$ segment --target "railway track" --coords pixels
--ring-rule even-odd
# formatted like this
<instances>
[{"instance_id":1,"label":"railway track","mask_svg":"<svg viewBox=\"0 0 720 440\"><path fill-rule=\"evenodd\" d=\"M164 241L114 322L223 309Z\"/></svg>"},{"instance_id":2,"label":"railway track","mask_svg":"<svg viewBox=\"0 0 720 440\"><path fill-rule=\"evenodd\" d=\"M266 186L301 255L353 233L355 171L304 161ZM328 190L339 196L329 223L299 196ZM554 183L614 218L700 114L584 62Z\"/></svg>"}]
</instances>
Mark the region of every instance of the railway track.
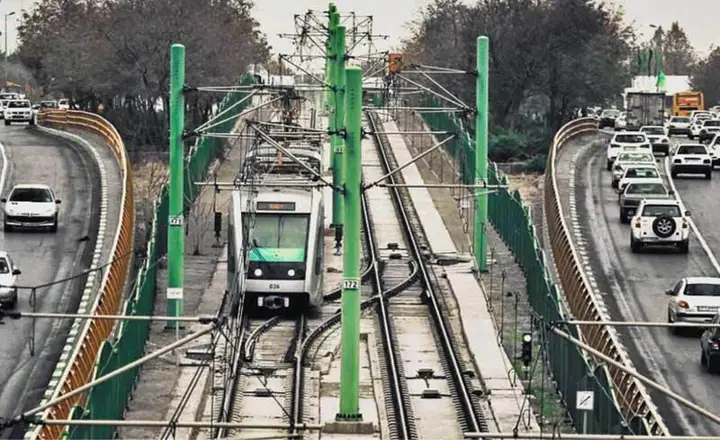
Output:
<instances>
[{"instance_id":1,"label":"railway track","mask_svg":"<svg viewBox=\"0 0 720 440\"><path fill-rule=\"evenodd\" d=\"M387 377L395 411L390 423L396 428L390 433L395 438L417 438L417 431L432 437L434 432L445 438L461 438L463 431L487 431L487 424L480 410L469 375L464 367L449 321L446 317L450 315L440 284L433 271L427 267L426 256L429 245L407 189L398 187L391 187L386 189L390 193L395 209L397 226L402 230L402 242L387 243L385 272L379 283L390 282L407 273L408 260L414 262L418 269L419 285L408 286L403 292L379 307L387 360L399 367L394 369L389 364ZM386 136L374 134L374 138L381 167L386 173L398 167ZM456 435L450 434L448 426L438 427L438 417L449 416L454 413L458 422ZM368 111L367 118L371 132L378 133L378 114ZM403 365L416 365L415 376L408 376L401 370ZM425 340L430 336L437 347L423 347L417 340ZM395 184L403 183L399 173L388 177L388 183ZM384 231L392 227L386 213L382 223ZM379 230L372 240L377 245L380 239ZM434 325L429 325L428 314Z\"/></svg>"},{"instance_id":2,"label":"railway track","mask_svg":"<svg viewBox=\"0 0 720 440\"><path fill-rule=\"evenodd\" d=\"M365 293L361 307L365 313L374 307L376 344L382 352L380 357L389 437L393 439L416 439L420 433L433 438L434 432L445 438L461 437L463 431L487 431L487 426L473 391L471 375L467 375L447 318L450 314L443 298L440 283L425 261L429 246L407 190L394 187L384 189L396 215L392 222L387 212L382 212L382 222L374 221L372 213L376 203L363 196L363 244L366 268L363 273L363 292L373 291L371 297ZM302 316L295 319L275 317L262 321L243 317L241 307L236 318L237 326L224 353L216 352L216 388L230 383L233 389L214 401L213 418L220 421L268 423L290 423L290 430L274 432L263 430L261 435L302 434L302 424L316 421L306 412L303 403L319 397L319 378L315 374L309 382L307 374L336 343L336 332L340 329L339 288L325 294L325 305L313 316ZM386 137L375 136L376 151L364 154L376 154L383 174L397 166ZM218 430L213 433L214 438L240 438L261 434L250 430ZM368 113L367 122L372 132L377 132L377 115ZM388 241L385 232L394 221L395 239ZM388 183L402 183L400 176L391 176ZM445 424L445 420L455 420L454 429Z\"/></svg>"}]
</instances>

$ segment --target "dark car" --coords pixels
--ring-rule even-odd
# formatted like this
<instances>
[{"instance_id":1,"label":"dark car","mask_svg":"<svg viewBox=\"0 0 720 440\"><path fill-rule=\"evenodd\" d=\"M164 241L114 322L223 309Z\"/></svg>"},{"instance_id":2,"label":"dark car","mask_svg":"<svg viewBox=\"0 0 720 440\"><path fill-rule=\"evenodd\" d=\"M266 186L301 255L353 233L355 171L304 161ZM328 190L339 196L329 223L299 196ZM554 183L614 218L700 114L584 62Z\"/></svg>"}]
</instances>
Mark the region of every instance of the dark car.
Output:
<instances>
[{"instance_id":1,"label":"dark car","mask_svg":"<svg viewBox=\"0 0 720 440\"><path fill-rule=\"evenodd\" d=\"M620 115L620 111L616 109L607 109L602 111L599 120L599 128L602 129L606 127L610 127L615 128L615 121Z\"/></svg>"}]
</instances>

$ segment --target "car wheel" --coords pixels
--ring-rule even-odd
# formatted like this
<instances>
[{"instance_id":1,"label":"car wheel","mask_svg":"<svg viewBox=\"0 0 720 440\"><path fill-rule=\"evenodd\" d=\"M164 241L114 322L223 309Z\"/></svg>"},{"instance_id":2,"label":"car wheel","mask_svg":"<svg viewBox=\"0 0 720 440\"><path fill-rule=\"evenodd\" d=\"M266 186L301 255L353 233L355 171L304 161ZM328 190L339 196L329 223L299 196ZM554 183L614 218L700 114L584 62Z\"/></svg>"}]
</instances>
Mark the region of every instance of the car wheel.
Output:
<instances>
[{"instance_id":1,"label":"car wheel","mask_svg":"<svg viewBox=\"0 0 720 440\"><path fill-rule=\"evenodd\" d=\"M4 225L4 231L7 232L11 232L12 230L12 226L9 226L5 220Z\"/></svg>"},{"instance_id":2,"label":"car wheel","mask_svg":"<svg viewBox=\"0 0 720 440\"><path fill-rule=\"evenodd\" d=\"M674 335L676 335L678 332L679 328L674 326L672 327L668 327L669 332ZM672 315L670 311L668 309L667 322L671 324L675 323L676 322L672 319Z\"/></svg>"},{"instance_id":3,"label":"car wheel","mask_svg":"<svg viewBox=\"0 0 720 440\"><path fill-rule=\"evenodd\" d=\"M33 117L32 119L31 119L28 121L30 126L32 126L36 125L35 120Z\"/></svg>"},{"instance_id":4,"label":"car wheel","mask_svg":"<svg viewBox=\"0 0 720 440\"><path fill-rule=\"evenodd\" d=\"M8 120L5 120L4 122L6 126L10 126L11 124L12 123Z\"/></svg>"},{"instance_id":5,"label":"car wheel","mask_svg":"<svg viewBox=\"0 0 720 440\"><path fill-rule=\"evenodd\" d=\"M618 188L619 182L620 181L612 180L611 183L611 187L614 188Z\"/></svg>"},{"instance_id":6,"label":"car wheel","mask_svg":"<svg viewBox=\"0 0 720 440\"><path fill-rule=\"evenodd\" d=\"M625 223L629 223L629 218L628 220L626 212L625 210L621 208L619 214L620 219L620 223L624 224Z\"/></svg>"},{"instance_id":7,"label":"car wheel","mask_svg":"<svg viewBox=\"0 0 720 440\"><path fill-rule=\"evenodd\" d=\"M707 363L707 357L703 349L701 347L701 352L700 363L702 367L705 367Z\"/></svg>"},{"instance_id":8,"label":"car wheel","mask_svg":"<svg viewBox=\"0 0 720 440\"><path fill-rule=\"evenodd\" d=\"M676 171L672 171L671 169L671 176L672 178L676 178L678 174Z\"/></svg>"},{"instance_id":9,"label":"car wheel","mask_svg":"<svg viewBox=\"0 0 720 440\"><path fill-rule=\"evenodd\" d=\"M686 241L682 241L679 245L679 249L681 253L686 254L689 252L689 240L684 240Z\"/></svg>"},{"instance_id":10,"label":"car wheel","mask_svg":"<svg viewBox=\"0 0 720 440\"><path fill-rule=\"evenodd\" d=\"M58 228L58 218L56 214L55 219L53 224L50 228L50 232L57 232Z\"/></svg>"},{"instance_id":11,"label":"car wheel","mask_svg":"<svg viewBox=\"0 0 720 440\"><path fill-rule=\"evenodd\" d=\"M711 180L712 178L712 169L708 171L705 174L705 179L707 180Z\"/></svg>"},{"instance_id":12,"label":"car wheel","mask_svg":"<svg viewBox=\"0 0 720 440\"><path fill-rule=\"evenodd\" d=\"M639 253L642 248L642 243L634 239L631 234L631 236L630 245L632 254L633 253Z\"/></svg>"},{"instance_id":13,"label":"car wheel","mask_svg":"<svg viewBox=\"0 0 720 440\"><path fill-rule=\"evenodd\" d=\"M609 160L607 160L606 168L609 172L610 171L612 170L612 166L613 162Z\"/></svg>"}]
</instances>

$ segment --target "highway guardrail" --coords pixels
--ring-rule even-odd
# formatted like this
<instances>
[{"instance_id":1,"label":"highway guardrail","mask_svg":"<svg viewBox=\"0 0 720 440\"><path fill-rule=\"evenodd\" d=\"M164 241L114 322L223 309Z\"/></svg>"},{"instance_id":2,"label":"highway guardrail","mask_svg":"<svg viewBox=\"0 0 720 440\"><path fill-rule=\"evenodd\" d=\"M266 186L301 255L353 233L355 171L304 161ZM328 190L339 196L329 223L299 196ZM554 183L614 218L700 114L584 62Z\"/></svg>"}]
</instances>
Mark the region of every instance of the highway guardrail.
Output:
<instances>
[{"instance_id":1,"label":"highway guardrail","mask_svg":"<svg viewBox=\"0 0 720 440\"><path fill-rule=\"evenodd\" d=\"M563 213L555 170L558 151L571 139L584 134L593 134L598 132L597 122L592 118L582 118L570 122L562 127L555 136L548 157L545 179L545 198L544 203L545 215L548 226L550 242L558 273L569 308L576 319L587 321L606 321L610 318L601 306L598 292L594 291L584 270L580 256L572 240L572 235ZM611 365L606 365L618 405L635 434L668 435L668 431L650 398L646 388L642 383L622 370ZM629 356L620 342L616 330L608 326L580 326L582 337L590 346L629 368L633 368Z\"/></svg>"},{"instance_id":2,"label":"highway guardrail","mask_svg":"<svg viewBox=\"0 0 720 440\"><path fill-rule=\"evenodd\" d=\"M99 115L83 111L67 110L51 110L38 113L37 120L39 125L62 129L72 128L89 132L100 136L115 155L120 169L122 182L119 219L109 258L110 264L103 272L101 284L89 313L101 315L113 315L118 313L123 299L132 257L134 238L135 209L131 168L127 155L124 143L114 126ZM50 399L55 399L62 395L70 392L89 382L98 366L97 360L102 346L113 330L116 324L114 320L88 319L82 327L75 348L68 359L66 368ZM46 410L43 415L43 419L69 419L74 407L84 405L85 396L81 394L69 398ZM35 433L38 438L59 438L65 427L57 425L46 425L38 427Z\"/></svg>"}]
</instances>

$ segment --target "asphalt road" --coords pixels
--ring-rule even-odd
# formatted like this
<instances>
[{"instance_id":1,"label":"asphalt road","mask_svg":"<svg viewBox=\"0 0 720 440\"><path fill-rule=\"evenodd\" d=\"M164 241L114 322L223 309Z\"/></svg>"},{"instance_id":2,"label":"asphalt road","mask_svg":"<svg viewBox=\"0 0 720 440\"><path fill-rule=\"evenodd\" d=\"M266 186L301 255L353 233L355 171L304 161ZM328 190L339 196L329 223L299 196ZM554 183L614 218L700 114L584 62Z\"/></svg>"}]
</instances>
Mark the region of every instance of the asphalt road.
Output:
<instances>
[{"instance_id":1,"label":"asphalt road","mask_svg":"<svg viewBox=\"0 0 720 440\"><path fill-rule=\"evenodd\" d=\"M605 146L589 148L585 157L577 161L575 188L578 211L594 275L613 318L626 321L666 321L668 297L663 293L675 285L681 277L704 275L715 276L717 272L695 235L691 234L690 251L687 256L672 250L646 250L639 254L631 253L629 245L629 225L620 224L616 192L610 187L611 175L605 168ZM701 369L699 362L699 332L690 332L677 336L664 329L633 328L618 330L637 369L671 390L713 412L717 412L720 401L716 388L719 378L710 375ZM710 231L712 214L720 205L720 201L713 197L713 183L720 189L720 182L700 180L676 180L678 191L691 212L701 232L713 233L714 249L720 244L720 231ZM649 390L664 421L673 434L700 435L720 435L720 426L691 410L681 406L661 393ZM664 170L662 159L659 168Z\"/></svg>"},{"instance_id":2,"label":"asphalt road","mask_svg":"<svg viewBox=\"0 0 720 440\"><path fill-rule=\"evenodd\" d=\"M20 183L46 183L52 186L61 202L58 232L24 232L0 233L0 249L8 251L22 272L19 278L19 286L35 286L54 282L87 270L97 234L97 222L99 207L99 189L91 183L99 181L97 167L80 149L67 143L41 134L23 125L0 126L1 159L3 163L0 193L5 197L13 185ZM72 324L70 320L30 319L11 320L5 319L0 329L0 417L9 417L37 404L41 399L64 344L66 334ZM86 277L37 289L35 307L37 311L56 312L76 311ZM20 290L17 311L32 311L29 290ZM89 240L78 241L83 237L93 237Z\"/></svg>"}]
</instances>

